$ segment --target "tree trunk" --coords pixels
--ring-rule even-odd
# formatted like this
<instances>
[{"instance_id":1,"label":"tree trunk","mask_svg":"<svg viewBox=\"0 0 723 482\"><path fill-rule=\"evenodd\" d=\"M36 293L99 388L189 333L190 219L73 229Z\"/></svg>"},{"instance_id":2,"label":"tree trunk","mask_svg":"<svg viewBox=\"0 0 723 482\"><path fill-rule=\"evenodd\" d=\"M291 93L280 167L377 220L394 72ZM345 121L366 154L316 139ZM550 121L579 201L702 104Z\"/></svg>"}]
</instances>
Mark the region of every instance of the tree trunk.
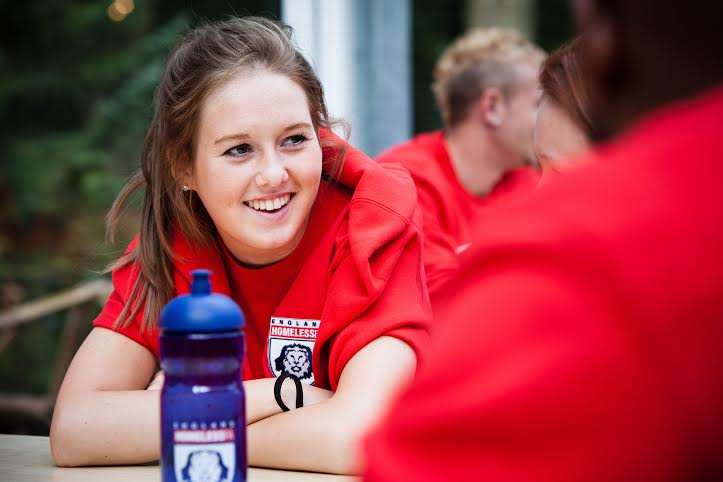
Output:
<instances>
[{"instance_id":1,"label":"tree trunk","mask_svg":"<svg viewBox=\"0 0 723 482\"><path fill-rule=\"evenodd\" d=\"M480 27L505 27L515 29L519 31L529 39L534 39L534 0L467 0L467 28Z\"/></svg>"}]
</instances>

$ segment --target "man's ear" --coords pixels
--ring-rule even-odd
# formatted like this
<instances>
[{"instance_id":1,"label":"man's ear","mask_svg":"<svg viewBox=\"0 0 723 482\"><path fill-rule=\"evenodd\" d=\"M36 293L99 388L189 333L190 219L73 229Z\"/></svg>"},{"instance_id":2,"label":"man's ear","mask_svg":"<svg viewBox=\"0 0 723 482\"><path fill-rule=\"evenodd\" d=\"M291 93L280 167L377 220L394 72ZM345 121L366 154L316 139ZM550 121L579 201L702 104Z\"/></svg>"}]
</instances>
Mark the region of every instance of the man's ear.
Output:
<instances>
[{"instance_id":1,"label":"man's ear","mask_svg":"<svg viewBox=\"0 0 723 482\"><path fill-rule=\"evenodd\" d=\"M499 128L502 124L507 113L507 108L504 96L500 89L492 88L485 89L478 102L478 110L479 116L483 124L492 128Z\"/></svg>"}]
</instances>

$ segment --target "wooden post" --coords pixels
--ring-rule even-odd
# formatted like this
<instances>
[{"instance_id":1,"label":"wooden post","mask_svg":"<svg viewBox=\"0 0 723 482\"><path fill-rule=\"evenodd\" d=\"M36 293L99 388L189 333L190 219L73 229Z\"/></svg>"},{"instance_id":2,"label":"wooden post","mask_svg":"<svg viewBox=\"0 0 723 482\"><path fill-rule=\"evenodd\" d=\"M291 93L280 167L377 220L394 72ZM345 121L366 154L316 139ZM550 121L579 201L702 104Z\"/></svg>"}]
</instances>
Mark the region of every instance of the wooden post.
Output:
<instances>
[{"instance_id":1,"label":"wooden post","mask_svg":"<svg viewBox=\"0 0 723 482\"><path fill-rule=\"evenodd\" d=\"M48 396L52 404L56 397L64 376L75 352L78 344L78 337L82 326L88 312L87 305L80 305L72 308L68 311L67 318L64 328L61 334L48 389Z\"/></svg>"},{"instance_id":2,"label":"wooden post","mask_svg":"<svg viewBox=\"0 0 723 482\"><path fill-rule=\"evenodd\" d=\"M58 350L48 388L48 394L42 396L14 393L0 393L0 414L11 414L15 416L30 416L34 421L48 422L50 411L63 378L77 347L82 327L88 316L91 303L99 302L103 303L112 289L111 282L105 279L99 279L78 285L70 290L9 308L0 312L0 353L4 350L14 337L19 325L31 322L58 311L69 310L68 317L59 341Z\"/></svg>"},{"instance_id":3,"label":"wooden post","mask_svg":"<svg viewBox=\"0 0 723 482\"><path fill-rule=\"evenodd\" d=\"M3 329L0 335L0 355L6 349L9 344L13 339L17 333L17 326L12 326L7 328Z\"/></svg>"},{"instance_id":4,"label":"wooden post","mask_svg":"<svg viewBox=\"0 0 723 482\"><path fill-rule=\"evenodd\" d=\"M48 396L9 393L0 393L0 414L7 414L11 416L19 416L25 418L30 417L32 420L47 423L51 404Z\"/></svg>"},{"instance_id":5,"label":"wooden post","mask_svg":"<svg viewBox=\"0 0 723 482\"><path fill-rule=\"evenodd\" d=\"M105 279L97 279L79 285L65 292L22 304L0 312L0 328L7 327L29 322L41 317L93 300L103 303L112 290L112 285L110 281Z\"/></svg>"},{"instance_id":6,"label":"wooden post","mask_svg":"<svg viewBox=\"0 0 723 482\"><path fill-rule=\"evenodd\" d=\"M503 27L515 29L519 31L529 39L534 39L534 0L467 0L467 28L480 27Z\"/></svg>"}]
</instances>

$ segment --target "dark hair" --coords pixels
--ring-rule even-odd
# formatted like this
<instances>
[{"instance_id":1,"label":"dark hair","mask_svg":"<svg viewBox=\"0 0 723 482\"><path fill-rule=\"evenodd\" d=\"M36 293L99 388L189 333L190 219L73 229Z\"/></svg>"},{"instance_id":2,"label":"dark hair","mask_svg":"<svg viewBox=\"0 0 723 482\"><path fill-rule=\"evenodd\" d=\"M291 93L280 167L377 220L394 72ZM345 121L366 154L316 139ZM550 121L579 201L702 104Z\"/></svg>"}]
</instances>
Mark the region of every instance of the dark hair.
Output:
<instances>
[{"instance_id":1,"label":"dark hair","mask_svg":"<svg viewBox=\"0 0 723 482\"><path fill-rule=\"evenodd\" d=\"M142 147L139 170L122 189L107 215L107 236L113 242L118 221L132 194L145 186L141 217L140 239L137 247L117 260L107 270L114 270L131 263L138 263L140 270L127 302L115 324L121 326L127 324L144 308L143 329L155 325L162 307L172 296L174 284L171 242L172 230L178 228L188 240L198 246L210 245L214 239L215 227L199 198L192 191L182 192L181 175L192 167L195 138L200 111L204 100L212 90L238 73L252 69L264 69L289 77L305 91L314 128L330 127L322 86L310 65L292 44L290 27L264 18L248 17L231 19L201 26L189 32L170 53L154 99L155 111Z\"/></svg>"},{"instance_id":2,"label":"dark hair","mask_svg":"<svg viewBox=\"0 0 723 482\"><path fill-rule=\"evenodd\" d=\"M679 0L593 0L593 17L610 26L609 36L614 48L603 66L593 62L587 68L594 68L595 111L610 124L606 129L613 131L639 114L669 102L690 97L723 82L723 42L721 38L718 2L694 2Z\"/></svg>"},{"instance_id":3,"label":"dark hair","mask_svg":"<svg viewBox=\"0 0 723 482\"><path fill-rule=\"evenodd\" d=\"M584 70L580 38L577 38L553 51L543 64L539 75L539 79L543 95L548 97L561 107L572 120L586 133L588 137L592 138L595 130L590 112L590 83Z\"/></svg>"}]
</instances>

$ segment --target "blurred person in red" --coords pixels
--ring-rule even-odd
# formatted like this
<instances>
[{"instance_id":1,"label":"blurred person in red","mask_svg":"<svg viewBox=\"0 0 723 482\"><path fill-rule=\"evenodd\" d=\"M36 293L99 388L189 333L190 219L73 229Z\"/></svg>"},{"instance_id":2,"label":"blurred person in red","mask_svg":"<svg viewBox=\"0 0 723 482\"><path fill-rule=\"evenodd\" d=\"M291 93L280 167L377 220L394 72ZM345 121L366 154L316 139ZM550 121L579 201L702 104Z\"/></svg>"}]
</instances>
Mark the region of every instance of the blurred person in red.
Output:
<instances>
[{"instance_id":1,"label":"blurred person in red","mask_svg":"<svg viewBox=\"0 0 723 482\"><path fill-rule=\"evenodd\" d=\"M705 3L607 0L578 0L573 2L582 33L586 67L593 81L591 101L596 127L617 137L590 154L590 162L543 185L521 203L504 210L475 228L475 245L464 255L453 293L443 307L425 367L367 441L366 480L371 481L607 481L723 481L723 264L720 260L723 231L723 53L718 16Z\"/></svg>"},{"instance_id":2,"label":"blurred person in red","mask_svg":"<svg viewBox=\"0 0 723 482\"><path fill-rule=\"evenodd\" d=\"M539 97L538 71L545 56L544 52L513 29L473 29L447 48L435 67L433 89L444 124L444 130L423 134L382 154L378 160L383 163L401 163L410 171L416 184L424 221L425 241L425 267L432 296L459 267L458 256L470 246L472 219L494 206L499 206L519 192L536 185L539 175L530 165L532 161L532 134Z\"/></svg>"},{"instance_id":3,"label":"blurred person in red","mask_svg":"<svg viewBox=\"0 0 723 482\"><path fill-rule=\"evenodd\" d=\"M596 133L590 111L590 79L583 66L581 39L577 38L551 53L542 66L539 77L542 92L533 133L533 151L535 159L543 173L543 177L562 171L576 164L576 155L586 151L596 137Z\"/></svg>"}]
</instances>

